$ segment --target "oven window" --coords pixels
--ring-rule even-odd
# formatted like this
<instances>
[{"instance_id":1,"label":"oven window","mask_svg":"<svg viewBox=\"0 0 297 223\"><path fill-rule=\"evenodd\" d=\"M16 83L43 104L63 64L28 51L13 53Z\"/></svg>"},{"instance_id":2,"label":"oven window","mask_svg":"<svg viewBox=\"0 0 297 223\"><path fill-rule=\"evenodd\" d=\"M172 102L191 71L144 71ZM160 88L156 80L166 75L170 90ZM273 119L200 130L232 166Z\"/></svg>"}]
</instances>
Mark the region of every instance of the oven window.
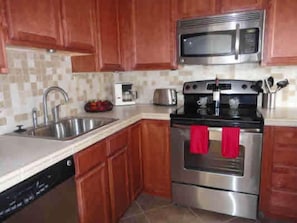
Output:
<instances>
[{"instance_id":1,"label":"oven window","mask_svg":"<svg viewBox=\"0 0 297 223\"><path fill-rule=\"evenodd\" d=\"M233 55L235 50L235 31L221 31L219 32L202 33L196 34L186 34L181 36L181 54L186 57L188 56L195 57L214 56Z\"/></svg>"},{"instance_id":2,"label":"oven window","mask_svg":"<svg viewBox=\"0 0 297 223\"><path fill-rule=\"evenodd\" d=\"M191 170L196 170L209 172L240 176L243 176L244 170L244 147L240 144L240 152L239 156L235 159L224 158L221 154L221 141L210 140L209 153L201 155L199 154L194 154L190 153L190 142L185 140L184 145L184 168Z\"/></svg>"}]
</instances>

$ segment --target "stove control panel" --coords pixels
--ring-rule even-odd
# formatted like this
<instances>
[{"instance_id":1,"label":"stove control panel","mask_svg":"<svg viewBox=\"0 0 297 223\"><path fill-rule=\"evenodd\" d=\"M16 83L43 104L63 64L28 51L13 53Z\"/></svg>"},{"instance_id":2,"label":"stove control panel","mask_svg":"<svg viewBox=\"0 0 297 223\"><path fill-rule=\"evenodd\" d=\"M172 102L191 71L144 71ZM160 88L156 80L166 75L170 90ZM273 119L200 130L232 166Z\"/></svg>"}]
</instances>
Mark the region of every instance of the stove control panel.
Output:
<instances>
[{"instance_id":1,"label":"stove control panel","mask_svg":"<svg viewBox=\"0 0 297 223\"><path fill-rule=\"evenodd\" d=\"M255 81L241 80L231 80L221 79L223 80L219 80L219 88L221 93L224 94L251 94L256 95L259 93L255 87ZM205 80L201 81L185 82L183 88L183 94L212 94L213 90L215 86L215 80Z\"/></svg>"}]
</instances>

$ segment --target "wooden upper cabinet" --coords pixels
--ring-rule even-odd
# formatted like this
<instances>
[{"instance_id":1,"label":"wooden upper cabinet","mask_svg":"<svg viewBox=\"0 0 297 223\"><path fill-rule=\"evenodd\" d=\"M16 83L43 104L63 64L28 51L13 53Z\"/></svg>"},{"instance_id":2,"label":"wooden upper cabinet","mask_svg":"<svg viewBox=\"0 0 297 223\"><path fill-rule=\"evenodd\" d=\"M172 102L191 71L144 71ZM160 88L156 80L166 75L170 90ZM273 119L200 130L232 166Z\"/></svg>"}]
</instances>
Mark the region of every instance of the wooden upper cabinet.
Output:
<instances>
[{"instance_id":1,"label":"wooden upper cabinet","mask_svg":"<svg viewBox=\"0 0 297 223\"><path fill-rule=\"evenodd\" d=\"M171 8L172 4L171 0L161 0L163 1L153 0L149 1L145 0L124 0L123 2L127 1L130 6L131 13L126 11L127 15L130 16L131 21L129 21L127 16L126 23L125 32L130 33L130 38L127 40L130 41L131 45L126 47L125 51L131 51L130 66L130 70L137 70L170 69L174 68L176 59L174 55L175 43L175 36L174 32L175 26L173 19Z\"/></svg>"},{"instance_id":2,"label":"wooden upper cabinet","mask_svg":"<svg viewBox=\"0 0 297 223\"><path fill-rule=\"evenodd\" d=\"M240 11L249 10L260 9L264 9L264 1L266 0L222 0L221 3L221 12L227 12Z\"/></svg>"},{"instance_id":3,"label":"wooden upper cabinet","mask_svg":"<svg viewBox=\"0 0 297 223\"><path fill-rule=\"evenodd\" d=\"M217 7L216 0L176 0L177 7L178 13L178 18L196 17L198 16L211 15L216 13L217 11Z\"/></svg>"},{"instance_id":4,"label":"wooden upper cabinet","mask_svg":"<svg viewBox=\"0 0 297 223\"><path fill-rule=\"evenodd\" d=\"M121 0L97 0L97 16L98 38L98 59L99 69L97 70L104 71L117 71L124 70L122 63L121 52L122 52L121 47L120 39L119 2Z\"/></svg>"},{"instance_id":5,"label":"wooden upper cabinet","mask_svg":"<svg viewBox=\"0 0 297 223\"><path fill-rule=\"evenodd\" d=\"M197 17L217 14L220 13L225 13L237 11L241 11L259 9L264 9L266 0L175 0L177 5L178 17L179 18L184 18Z\"/></svg>"},{"instance_id":6,"label":"wooden upper cabinet","mask_svg":"<svg viewBox=\"0 0 297 223\"><path fill-rule=\"evenodd\" d=\"M297 64L297 47L296 42L294 37L297 36L296 22L297 20L297 1L287 0L269 0L268 8L267 12L266 23L264 59L263 63L267 65L290 65Z\"/></svg>"},{"instance_id":7,"label":"wooden upper cabinet","mask_svg":"<svg viewBox=\"0 0 297 223\"><path fill-rule=\"evenodd\" d=\"M97 26L96 33L96 47L94 55L80 56L75 56L71 57L72 63L72 72L83 72L106 71L123 71L125 68L125 64L123 60L123 54L121 38L122 33L120 23L124 23L125 18L120 18L119 10L120 0L96 0L96 22Z\"/></svg>"},{"instance_id":8,"label":"wooden upper cabinet","mask_svg":"<svg viewBox=\"0 0 297 223\"><path fill-rule=\"evenodd\" d=\"M65 49L68 50L83 52L95 52L95 40L96 26L95 9L96 3L95 5L95 0L75 0L77 1L69 0L61 0L62 13L64 41Z\"/></svg>"},{"instance_id":9,"label":"wooden upper cabinet","mask_svg":"<svg viewBox=\"0 0 297 223\"><path fill-rule=\"evenodd\" d=\"M3 34L1 28L0 29L0 73L6 73L8 72L7 63L6 55L5 46Z\"/></svg>"},{"instance_id":10,"label":"wooden upper cabinet","mask_svg":"<svg viewBox=\"0 0 297 223\"><path fill-rule=\"evenodd\" d=\"M62 39L60 21L60 10L59 0L5 0L8 31L8 44L14 44L28 46L44 47L49 48L62 48Z\"/></svg>"},{"instance_id":11,"label":"wooden upper cabinet","mask_svg":"<svg viewBox=\"0 0 297 223\"><path fill-rule=\"evenodd\" d=\"M3 0L0 0L0 74L2 73L6 73L8 72L7 63L5 47L4 33L4 11Z\"/></svg>"}]
</instances>

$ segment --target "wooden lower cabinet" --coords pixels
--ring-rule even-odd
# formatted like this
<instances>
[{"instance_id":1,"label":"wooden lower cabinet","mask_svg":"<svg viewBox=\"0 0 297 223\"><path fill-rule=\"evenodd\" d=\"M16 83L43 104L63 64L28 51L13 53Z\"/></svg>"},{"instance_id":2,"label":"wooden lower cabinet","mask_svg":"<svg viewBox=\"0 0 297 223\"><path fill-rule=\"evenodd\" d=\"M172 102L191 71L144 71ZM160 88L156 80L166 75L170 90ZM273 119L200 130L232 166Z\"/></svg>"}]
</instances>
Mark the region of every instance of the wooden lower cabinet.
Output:
<instances>
[{"instance_id":1,"label":"wooden lower cabinet","mask_svg":"<svg viewBox=\"0 0 297 223\"><path fill-rule=\"evenodd\" d=\"M169 121L149 120L145 120L136 123L81 151L74 156L76 171L76 180L79 210L81 223L116 223L126 211L132 202L143 190L148 193L169 198L171 197L170 167L169 132Z\"/></svg>"},{"instance_id":2,"label":"wooden lower cabinet","mask_svg":"<svg viewBox=\"0 0 297 223\"><path fill-rule=\"evenodd\" d=\"M129 127L129 144L128 148L129 168L129 176L130 190L130 194L131 200L132 200L136 199L143 189L143 174L142 161L141 140L141 123L139 122Z\"/></svg>"},{"instance_id":3,"label":"wooden lower cabinet","mask_svg":"<svg viewBox=\"0 0 297 223\"><path fill-rule=\"evenodd\" d=\"M78 203L80 218L80 223L96 223L100 222L105 223L111 222L110 219L110 213L108 191L108 185L107 168L105 162L99 166L97 166L86 174L76 180L77 193L79 198Z\"/></svg>"},{"instance_id":4,"label":"wooden lower cabinet","mask_svg":"<svg viewBox=\"0 0 297 223\"><path fill-rule=\"evenodd\" d=\"M128 130L126 129L115 134L107 139L108 143L108 166L109 184L111 205L112 215L112 222L114 223L118 222L120 218L125 212L128 208L130 204L129 184L128 165Z\"/></svg>"},{"instance_id":5,"label":"wooden lower cabinet","mask_svg":"<svg viewBox=\"0 0 297 223\"><path fill-rule=\"evenodd\" d=\"M78 203L80 223L107 223L111 222L111 214L109 193L108 172L106 157L106 141L104 140L100 142L95 144L76 154L74 157L76 169L76 184Z\"/></svg>"},{"instance_id":6,"label":"wooden lower cabinet","mask_svg":"<svg viewBox=\"0 0 297 223\"><path fill-rule=\"evenodd\" d=\"M297 147L297 128L291 127L285 127L267 126L264 130L264 139L262 157L261 183L260 200L260 210L264 215L264 216L269 218L286 219L297 221L297 211L296 207L297 201Z\"/></svg>"},{"instance_id":7,"label":"wooden lower cabinet","mask_svg":"<svg viewBox=\"0 0 297 223\"><path fill-rule=\"evenodd\" d=\"M169 121L155 120L142 120L142 142L143 164L144 187L144 191L151 194L162 196L167 198L171 198L171 189L170 166L170 159L169 136L169 132L170 128Z\"/></svg>"}]
</instances>

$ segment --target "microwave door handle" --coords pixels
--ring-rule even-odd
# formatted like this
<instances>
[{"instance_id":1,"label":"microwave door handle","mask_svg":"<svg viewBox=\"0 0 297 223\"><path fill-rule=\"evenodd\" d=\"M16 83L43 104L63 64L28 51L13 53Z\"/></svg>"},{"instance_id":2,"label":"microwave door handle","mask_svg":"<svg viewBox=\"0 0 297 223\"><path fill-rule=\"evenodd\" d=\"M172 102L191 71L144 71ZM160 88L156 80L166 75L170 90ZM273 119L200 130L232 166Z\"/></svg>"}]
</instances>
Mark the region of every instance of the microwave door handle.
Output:
<instances>
[{"instance_id":1,"label":"microwave door handle","mask_svg":"<svg viewBox=\"0 0 297 223\"><path fill-rule=\"evenodd\" d=\"M240 36L240 25L238 24L236 24L236 32L235 47L235 60L238 60L239 56L239 52Z\"/></svg>"}]
</instances>

